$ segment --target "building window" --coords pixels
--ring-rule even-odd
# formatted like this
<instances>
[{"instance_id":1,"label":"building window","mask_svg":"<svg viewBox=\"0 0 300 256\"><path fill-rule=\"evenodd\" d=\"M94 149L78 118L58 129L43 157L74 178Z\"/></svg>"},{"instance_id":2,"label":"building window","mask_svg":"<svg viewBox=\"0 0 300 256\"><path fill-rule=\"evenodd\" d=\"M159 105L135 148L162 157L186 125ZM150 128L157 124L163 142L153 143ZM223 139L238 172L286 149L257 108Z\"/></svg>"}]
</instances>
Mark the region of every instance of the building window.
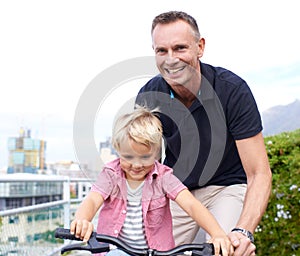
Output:
<instances>
[{"instance_id":1,"label":"building window","mask_svg":"<svg viewBox=\"0 0 300 256\"><path fill-rule=\"evenodd\" d=\"M18 208L23 206L22 203L22 199L16 198L8 198L6 202L6 207L7 209L11 209Z\"/></svg>"},{"instance_id":2,"label":"building window","mask_svg":"<svg viewBox=\"0 0 300 256\"><path fill-rule=\"evenodd\" d=\"M27 222L30 223L33 221L33 217L30 215L28 215L27 218Z\"/></svg>"},{"instance_id":3,"label":"building window","mask_svg":"<svg viewBox=\"0 0 300 256\"><path fill-rule=\"evenodd\" d=\"M41 233L38 233L34 234L33 240L35 241L43 239L42 238L42 234Z\"/></svg>"},{"instance_id":4,"label":"building window","mask_svg":"<svg viewBox=\"0 0 300 256\"><path fill-rule=\"evenodd\" d=\"M49 218L46 213L39 213L41 214L36 214L35 217L35 221L41 221L49 219Z\"/></svg>"},{"instance_id":5,"label":"building window","mask_svg":"<svg viewBox=\"0 0 300 256\"><path fill-rule=\"evenodd\" d=\"M9 224L18 224L19 222L19 216L9 216Z\"/></svg>"},{"instance_id":6,"label":"building window","mask_svg":"<svg viewBox=\"0 0 300 256\"><path fill-rule=\"evenodd\" d=\"M26 238L27 243L29 243L33 242L33 236L29 235L27 235Z\"/></svg>"},{"instance_id":7,"label":"building window","mask_svg":"<svg viewBox=\"0 0 300 256\"><path fill-rule=\"evenodd\" d=\"M50 196L42 196L40 197L36 197L35 201L36 203L34 204L41 204L50 202L49 197Z\"/></svg>"},{"instance_id":8,"label":"building window","mask_svg":"<svg viewBox=\"0 0 300 256\"><path fill-rule=\"evenodd\" d=\"M12 237L8 237L8 241L11 242L18 242L18 237L16 236Z\"/></svg>"}]
</instances>

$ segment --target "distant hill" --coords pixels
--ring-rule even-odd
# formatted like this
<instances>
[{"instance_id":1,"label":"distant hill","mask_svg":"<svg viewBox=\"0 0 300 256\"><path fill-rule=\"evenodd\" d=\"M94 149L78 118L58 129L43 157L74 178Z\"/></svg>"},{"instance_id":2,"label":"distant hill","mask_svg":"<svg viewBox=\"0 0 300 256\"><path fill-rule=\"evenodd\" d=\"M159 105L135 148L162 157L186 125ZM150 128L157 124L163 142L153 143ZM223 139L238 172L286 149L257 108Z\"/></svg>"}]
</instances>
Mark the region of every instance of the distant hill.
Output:
<instances>
[{"instance_id":1,"label":"distant hill","mask_svg":"<svg viewBox=\"0 0 300 256\"><path fill-rule=\"evenodd\" d=\"M262 113L263 126L264 128L263 132L264 136L276 135L282 132L286 132L295 130L300 128L300 100L295 100L295 101L287 105L283 105L275 106L263 112Z\"/></svg>"}]
</instances>

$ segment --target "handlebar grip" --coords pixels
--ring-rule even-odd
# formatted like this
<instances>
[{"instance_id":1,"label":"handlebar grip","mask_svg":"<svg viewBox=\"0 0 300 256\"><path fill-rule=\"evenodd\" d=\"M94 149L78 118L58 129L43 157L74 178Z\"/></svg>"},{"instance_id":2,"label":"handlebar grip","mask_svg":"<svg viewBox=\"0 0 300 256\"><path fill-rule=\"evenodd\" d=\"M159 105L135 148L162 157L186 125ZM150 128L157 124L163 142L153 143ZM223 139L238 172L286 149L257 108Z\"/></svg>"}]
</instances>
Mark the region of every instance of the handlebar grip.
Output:
<instances>
[{"instance_id":1,"label":"handlebar grip","mask_svg":"<svg viewBox=\"0 0 300 256\"><path fill-rule=\"evenodd\" d=\"M76 238L75 235L70 233L70 229L61 228L57 228L55 231L55 238L65 239L72 240L83 241L79 238Z\"/></svg>"}]
</instances>

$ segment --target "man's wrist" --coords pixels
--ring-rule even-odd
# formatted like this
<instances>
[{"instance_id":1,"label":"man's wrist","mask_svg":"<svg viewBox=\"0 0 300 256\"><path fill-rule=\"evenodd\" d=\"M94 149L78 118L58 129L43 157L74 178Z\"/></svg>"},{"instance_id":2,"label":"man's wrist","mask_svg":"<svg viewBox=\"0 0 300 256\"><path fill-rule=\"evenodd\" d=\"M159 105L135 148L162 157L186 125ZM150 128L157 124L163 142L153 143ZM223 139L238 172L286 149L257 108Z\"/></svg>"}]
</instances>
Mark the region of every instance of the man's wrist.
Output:
<instances>
[{"instance_id":1,"label":"man's wrist","mask_svg":"<svg viewBox=\"0 0 300 256\"><path fill-rule=\"evenodd\" d=\"M251 243L254 243L254 238L253 234L249 231L245 229L241 228L234 228L230 231L233 232L237 232L242 233L242 234L250 239Z\"/></svg>"}]
</instances>

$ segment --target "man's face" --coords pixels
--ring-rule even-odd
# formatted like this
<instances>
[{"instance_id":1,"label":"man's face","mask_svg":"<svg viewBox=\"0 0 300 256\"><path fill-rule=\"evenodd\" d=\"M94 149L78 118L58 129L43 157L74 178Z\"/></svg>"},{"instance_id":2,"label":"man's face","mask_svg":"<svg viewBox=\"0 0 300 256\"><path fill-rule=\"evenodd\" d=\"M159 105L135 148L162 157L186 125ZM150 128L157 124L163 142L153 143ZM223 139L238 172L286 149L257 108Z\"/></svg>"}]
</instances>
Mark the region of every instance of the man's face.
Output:
<instances>
[{"instance_id":1,"label":"man's face","mask_svg":"<svg viewBox=\"0 0 300 256\"><path fill-rule=\"evenodd\" d=\"M189 24L180 20L167 24L158 24L154 29L152 34L153 48L155 52L156 62L158 68L161 74L171 87L184 85L187 86L190 81L197 75L199 75L200 70L199 63L199 58L202 57L204 48L204 39L197 40L193 31Z\"/></svg>"}]
</instances>

